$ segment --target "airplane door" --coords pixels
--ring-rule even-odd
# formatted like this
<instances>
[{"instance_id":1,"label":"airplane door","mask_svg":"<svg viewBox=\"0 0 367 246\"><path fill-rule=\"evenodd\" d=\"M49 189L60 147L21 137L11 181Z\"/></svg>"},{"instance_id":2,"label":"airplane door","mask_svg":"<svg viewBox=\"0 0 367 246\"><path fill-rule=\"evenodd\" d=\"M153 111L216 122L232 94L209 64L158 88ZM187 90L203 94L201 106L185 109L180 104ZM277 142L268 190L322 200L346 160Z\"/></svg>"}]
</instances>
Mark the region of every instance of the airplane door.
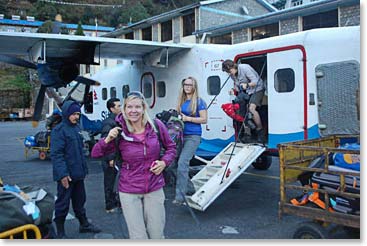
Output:
<instances>
[{"instance_id":1,"label":"airplane door","mask_svg":"<svg viewBox=\"0 0 367 246\"><path fill-rule=\"evenodd\" d=\"M304 111L304 94L302 52L298 49L297 49L271 53L267 53L267 62L268 66L267 73L268 86L267 90L268 96L268 116L269 148L275 148L278 143L286 142L304 139L304 120L305 116Z\"/></svg>"}]
</instances>

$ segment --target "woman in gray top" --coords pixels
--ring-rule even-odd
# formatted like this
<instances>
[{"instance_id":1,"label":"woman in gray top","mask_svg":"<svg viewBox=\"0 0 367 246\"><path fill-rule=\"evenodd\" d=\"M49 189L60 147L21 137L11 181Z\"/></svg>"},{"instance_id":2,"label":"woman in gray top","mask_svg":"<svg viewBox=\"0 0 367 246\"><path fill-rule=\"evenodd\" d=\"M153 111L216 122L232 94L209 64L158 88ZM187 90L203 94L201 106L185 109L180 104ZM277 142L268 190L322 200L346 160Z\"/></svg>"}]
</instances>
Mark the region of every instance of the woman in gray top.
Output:
<instances>
[{"instance_id":1,"label":"woman in gray top","mask_svg":"<svg viewBox=\"0 0 367 246\"><path fill-rule=\"evenodd\" d=\"M231 60L225 60L222 64L222 70L230 75L234 82L236 88L234 88L237 92L244 91L250 96L249 103L249 111L253 114L253 119L256 125L257 136L259 141L263 142L264 136L264 131L262 125L260 116L257 110L257 107L260 107L264 93L265 88L264 83L257 72L248 64L238 64L238 65Z\"/></svg>"}]
</instances>

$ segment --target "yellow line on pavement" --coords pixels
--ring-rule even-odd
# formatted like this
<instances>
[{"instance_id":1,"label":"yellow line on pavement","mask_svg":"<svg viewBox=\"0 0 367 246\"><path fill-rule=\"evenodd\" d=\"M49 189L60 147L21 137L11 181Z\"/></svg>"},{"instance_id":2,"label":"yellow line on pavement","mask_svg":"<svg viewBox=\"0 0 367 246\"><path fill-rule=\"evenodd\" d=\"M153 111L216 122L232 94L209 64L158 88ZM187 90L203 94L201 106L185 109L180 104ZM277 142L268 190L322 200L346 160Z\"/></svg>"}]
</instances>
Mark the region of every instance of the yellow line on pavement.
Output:
<instances>
[{"instance_id":1,"label":"yellow line on pavement","mask_svg":"<svg viewBox=\"0 0 367 246\"><path fill-rule=\"evenodd\" d=\"M246 172L242 173L244 174L254 176L273 179L279 180L279 177L278 176L274 176L266 175L258 174Z\"/></svg>"}]
</instances>

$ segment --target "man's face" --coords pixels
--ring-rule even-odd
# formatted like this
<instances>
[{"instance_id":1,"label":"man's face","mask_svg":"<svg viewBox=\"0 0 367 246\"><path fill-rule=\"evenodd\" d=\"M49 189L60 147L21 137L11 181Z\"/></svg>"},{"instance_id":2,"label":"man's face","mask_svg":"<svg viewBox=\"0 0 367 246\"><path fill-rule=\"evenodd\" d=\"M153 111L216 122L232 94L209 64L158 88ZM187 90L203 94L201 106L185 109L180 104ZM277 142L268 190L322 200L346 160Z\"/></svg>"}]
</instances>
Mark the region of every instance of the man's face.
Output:
<instances>
[{"instance_id":1,"label":"man's face","mask_svg":"<svg viewBox=\"0 0 367 246\"><path fill-rule=\"evenodd\" d=\"M80 113L78 112L74 112L76 113L71 114L68 119L69 119L69 121L73 124L77 124L80 116Z\"/></svg>"},{"instance_id":2,"label":"man's face","mask_svg":"<svg viewBox=\"0 0 367 246\"><path fill-rule=\"evenodd\" d=\"M114 102L114 104L115 106L111 108L110 107L111 112L115 114L115 115L119 115L117 114L121 113L121 102L119 101L118 101Z\"/></svg>"}]
</instances>

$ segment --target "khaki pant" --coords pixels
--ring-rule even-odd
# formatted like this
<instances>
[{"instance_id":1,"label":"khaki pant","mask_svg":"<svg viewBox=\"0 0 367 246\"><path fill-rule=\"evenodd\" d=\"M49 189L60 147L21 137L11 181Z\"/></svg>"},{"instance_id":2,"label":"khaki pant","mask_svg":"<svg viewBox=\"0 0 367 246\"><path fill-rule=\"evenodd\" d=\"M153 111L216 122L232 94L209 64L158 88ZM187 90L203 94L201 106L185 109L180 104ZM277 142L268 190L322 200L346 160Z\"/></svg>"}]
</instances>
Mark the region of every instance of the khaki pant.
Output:
<instances>
[{"instance_id":1,"label":"khaki pant","mask_svg":"<svg viewBox=\"0 0 367 246\"><path fill-rule=\"evenodd\" d=\"M165 210L164 203L165 197L164 193L163 188L159 189L159 190L145 194L135 194L119 192L119 195L122 206L123 214L128 228L129 234L130 239L164 239L165 214Z\"/></svg>"}]
</instances>

